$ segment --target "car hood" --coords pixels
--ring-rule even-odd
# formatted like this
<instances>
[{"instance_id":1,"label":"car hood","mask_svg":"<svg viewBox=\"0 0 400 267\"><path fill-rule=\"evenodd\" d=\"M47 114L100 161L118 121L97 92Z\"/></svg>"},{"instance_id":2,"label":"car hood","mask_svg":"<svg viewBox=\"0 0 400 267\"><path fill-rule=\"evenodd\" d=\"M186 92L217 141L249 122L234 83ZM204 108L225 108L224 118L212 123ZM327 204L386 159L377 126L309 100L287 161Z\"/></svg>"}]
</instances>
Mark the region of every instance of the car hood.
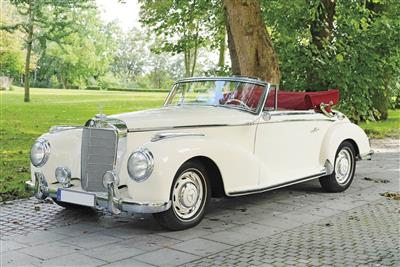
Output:
<instances>
[{"instance_id":1,"label":"car hood","mask_svg":"<svg viewBox=\"0 0 400 267\"><path fill-rule=\"evenodd\" d=\"M121 120L125 122L130 130L151 130L151 128L163 128L193 126L233 125L250 123L256 119L256 116L247 112L224 107L206 106L171 106L157 109L153 109L108 116L108 118L113 118Z\"/></svg>"}]
</instances>

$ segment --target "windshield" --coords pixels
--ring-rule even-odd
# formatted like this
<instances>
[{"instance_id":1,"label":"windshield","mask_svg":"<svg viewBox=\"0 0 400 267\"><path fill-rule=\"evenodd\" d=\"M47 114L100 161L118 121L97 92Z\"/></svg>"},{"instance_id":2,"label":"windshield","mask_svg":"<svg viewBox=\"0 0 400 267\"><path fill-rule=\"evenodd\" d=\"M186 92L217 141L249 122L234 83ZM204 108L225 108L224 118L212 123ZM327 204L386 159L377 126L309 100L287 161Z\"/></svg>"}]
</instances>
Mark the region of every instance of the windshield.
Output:
<instances>
[{"instance_id":1,"label":"windshield","mask_svg":"<svg viewBox=\"0 0 400 267\"><path fill-rule=\"evenodd\" d=\"M265 86L239 81L215 80L206 81L202 80L200 81L180 82L175 85L166 102L166 106L195 105L200 105L219 106L247 111L252 113L256 113L261 105L260 103L262 100L266 89Z\"/></svg>"}]
</instances>

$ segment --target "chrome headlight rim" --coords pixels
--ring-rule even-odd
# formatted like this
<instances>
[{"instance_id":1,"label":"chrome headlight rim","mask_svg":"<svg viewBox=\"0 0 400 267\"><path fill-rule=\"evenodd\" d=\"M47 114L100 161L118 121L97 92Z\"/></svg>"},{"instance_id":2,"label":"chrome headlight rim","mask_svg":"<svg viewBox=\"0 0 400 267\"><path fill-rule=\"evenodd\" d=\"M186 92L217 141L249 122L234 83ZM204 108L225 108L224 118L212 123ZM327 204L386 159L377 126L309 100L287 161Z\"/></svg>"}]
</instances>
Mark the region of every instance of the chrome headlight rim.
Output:
<instances>
[{"instance_id":1,"label":"chrome headlight rim","mask_svg":"<svg viewBox=\"0 0 400 267\"><path fill-rule=\"evenodd\" d=\"M55 172L55 176L56 180L60 183L65 187L67 187L70 185L71 181L71 171L68 167L60 166L56 168ZM65 174L64 176L60 176L60 174ZM60 179L63 178L65 179Z\"/></svg>"},{"instance_id":2,"label":"chrome headlight rim","mask_svg":"<svg viewBox=\"0 0 400 267\"><path fill-rule=\"evenodd\" d=\"M150 150L145 147L141 147L139 148L133 152L131 154L128 159L127 166L127 170L130 177L132 179L137 182L143 182L147 180L150 176L153 171L154 167L154 159L153 155ZM144 174L140 176L138 176L131 170L130 165L136 163L132 162L135 155L137 155L138 154L142 155L145 158L147 166Z\"/></svg>"},{"instance_id":3,"label":"chrome headlight rim","mask_svg":"<svg viewBox=\"0 0 400 267\"><path fill-rule=\"evenodd\" d=\"M45 165L49 159L51 147L49 142L46 138L42 137L38 139L37 139L35 143L31 146L30 155L30 160L33 166L37 167L41 167ZM44 152L43 155L42 159L38 162L35 162L32 157L32 152L36 144L37 144L41 145Z\"/></svg>"}]
</instances>

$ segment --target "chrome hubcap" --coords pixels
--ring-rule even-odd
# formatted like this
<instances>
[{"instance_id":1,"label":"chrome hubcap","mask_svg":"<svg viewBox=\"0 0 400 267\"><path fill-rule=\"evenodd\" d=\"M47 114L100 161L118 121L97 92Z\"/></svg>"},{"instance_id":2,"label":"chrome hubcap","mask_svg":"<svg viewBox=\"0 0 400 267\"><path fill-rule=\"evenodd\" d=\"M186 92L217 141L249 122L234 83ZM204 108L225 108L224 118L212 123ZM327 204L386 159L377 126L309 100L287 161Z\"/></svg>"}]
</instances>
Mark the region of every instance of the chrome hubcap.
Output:
<instances>
[{"instance_id":1,"label":"chrome hubcap","mask_svg":"<svg viewBox=\"0 0 400 267\"><path fill-rule=\"evenodd\" d=\"M351 174L352 168L352 158L351 153L347 148L343 148L338 154L336 158L336 163L335 168L336 178L337 182L341 184L345 184L348 180Z\"/></svg>"},{"instance_id":2,"label":"chrome hubcap","mask_svg":"<svg viewBox=\"0 0 400 267\"><path fill-rule=\"evenodd\" d=\"M201 173L194 169L190 169L181 174L176 181L174 185L172 197L173 207L175 214L179 217L184 220L191 219L198 212L202 205L204 194L204 190L203 186Z\"/></svg>"}]
</instances>

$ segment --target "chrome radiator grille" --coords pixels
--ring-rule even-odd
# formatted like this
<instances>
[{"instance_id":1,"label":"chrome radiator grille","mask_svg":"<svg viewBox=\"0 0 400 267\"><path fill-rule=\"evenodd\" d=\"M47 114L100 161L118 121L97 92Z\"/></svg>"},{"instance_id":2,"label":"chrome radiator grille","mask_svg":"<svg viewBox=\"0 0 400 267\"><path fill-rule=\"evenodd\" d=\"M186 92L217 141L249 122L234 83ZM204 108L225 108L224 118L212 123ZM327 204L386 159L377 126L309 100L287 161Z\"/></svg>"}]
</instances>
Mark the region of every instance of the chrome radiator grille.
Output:
<instances>
[{"instance_id":1,"label":"chrome radiator grille","mask_svg":"<svg viewBox=\"0 0 400 267\"><path fill-rule=\"evenodd\" d=\"M84 190L88 191L105 192L106 190L103 186L102 179L103 175L106 171L113 170L115 165L118 139L115 131L111 129L87 128L83 128L82 136L81 157L81 185Z\"/></svg>"}]
</instances>

